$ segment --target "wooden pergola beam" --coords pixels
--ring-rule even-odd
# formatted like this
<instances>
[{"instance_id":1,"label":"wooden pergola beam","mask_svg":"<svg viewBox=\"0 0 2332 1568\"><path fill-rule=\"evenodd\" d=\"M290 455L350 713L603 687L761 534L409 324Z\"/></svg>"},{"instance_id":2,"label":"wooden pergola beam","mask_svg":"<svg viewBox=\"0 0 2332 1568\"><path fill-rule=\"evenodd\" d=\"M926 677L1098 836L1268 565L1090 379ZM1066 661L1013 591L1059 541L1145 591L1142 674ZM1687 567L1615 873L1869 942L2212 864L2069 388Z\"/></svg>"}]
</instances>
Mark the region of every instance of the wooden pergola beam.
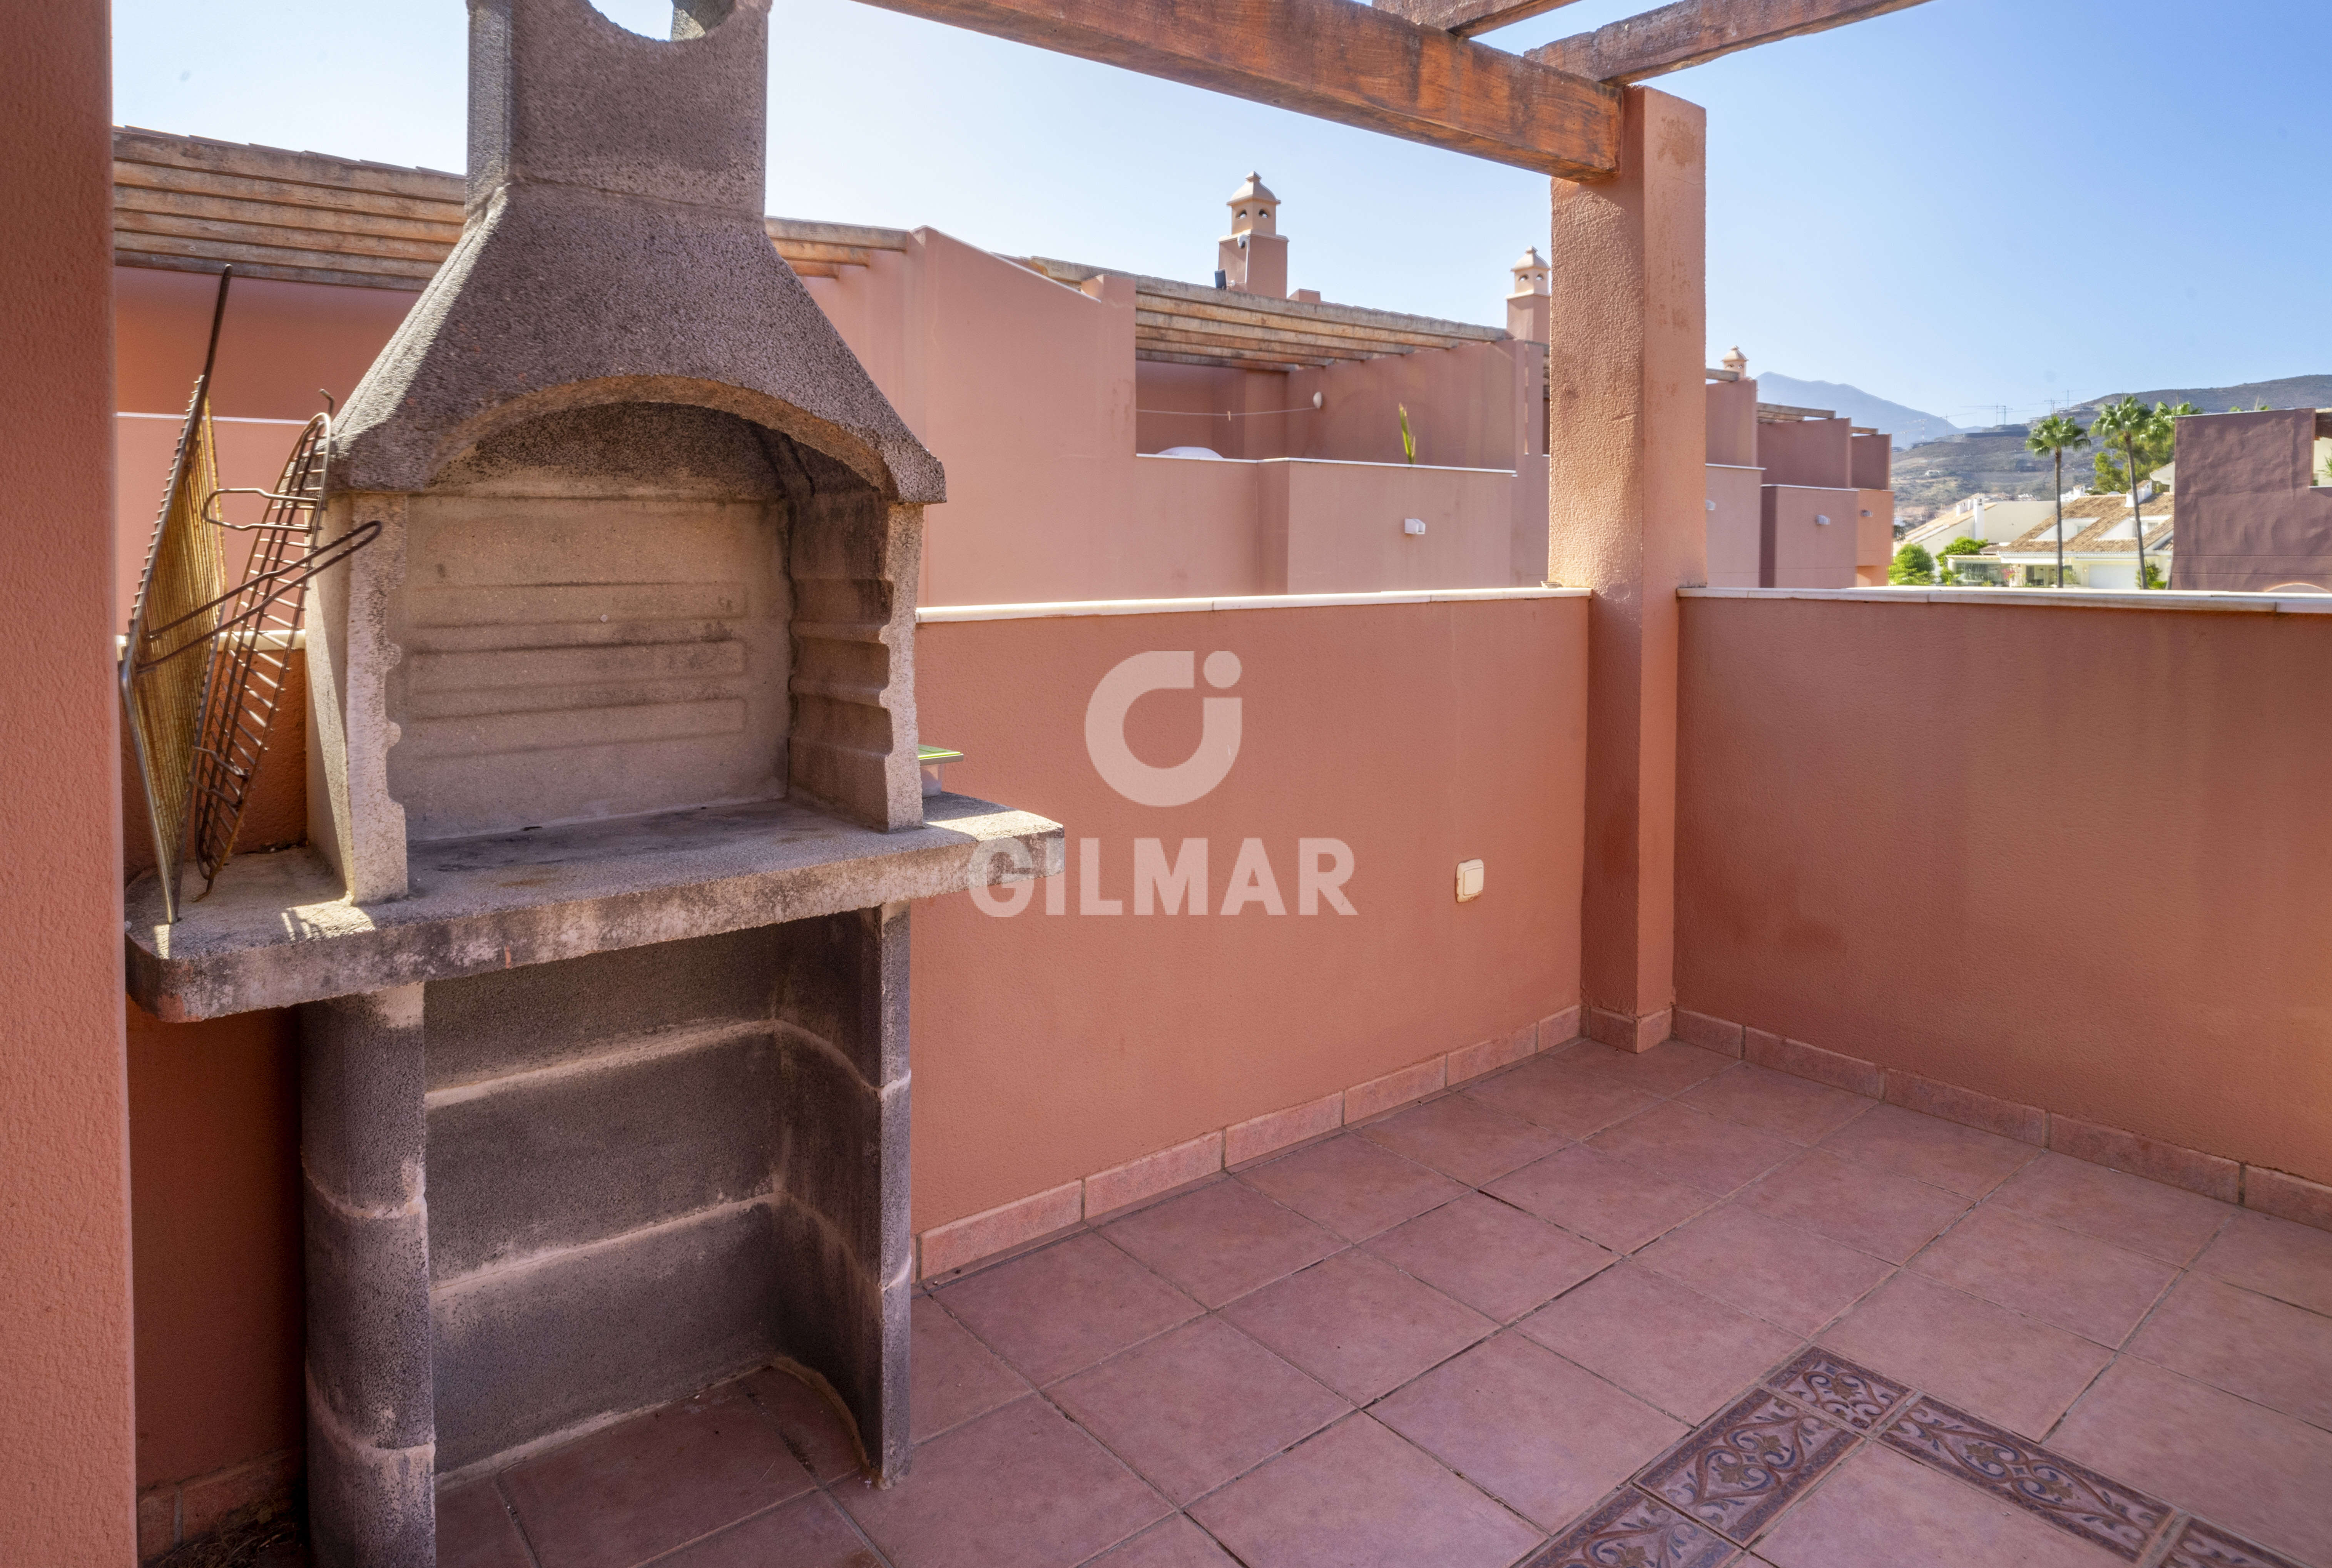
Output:
<instances>
[{"instance_id":1,"label":"wooden pergola beam","mask_svg":"<svg viewBox=\"0 0 2332 1568\"><path fill-rule=\"evenodd\" d=\"M1907 8L1924 0L1680 0L1673 4L1530 50L1526 58L1572 74L1611 84L1633 83L1763 44L1849 24Z\"/></svg>"},{"instance_id":2,"label":"wooden pergola beam","mask_svg":"<svg viewBox=\"0 0 2332 1568\"><path fill-rule=\"evenodd\" d=\"M1617 171L1620 102L1616 90L1348 0L868 0L885 8L1571 180L1601 180Z\"/></svg>"},{"instance_id":3,"label":"wooden pergola beam","mask_svg":"<svg viewBox=\"0 0 2332 1568\"><path fill-rule=\"evenodd\" d=\"M1371 0L1375 6L1423 26L1469 36L1534 17L1575 2L1572 0Z\"/></svg>"}]
</instances>

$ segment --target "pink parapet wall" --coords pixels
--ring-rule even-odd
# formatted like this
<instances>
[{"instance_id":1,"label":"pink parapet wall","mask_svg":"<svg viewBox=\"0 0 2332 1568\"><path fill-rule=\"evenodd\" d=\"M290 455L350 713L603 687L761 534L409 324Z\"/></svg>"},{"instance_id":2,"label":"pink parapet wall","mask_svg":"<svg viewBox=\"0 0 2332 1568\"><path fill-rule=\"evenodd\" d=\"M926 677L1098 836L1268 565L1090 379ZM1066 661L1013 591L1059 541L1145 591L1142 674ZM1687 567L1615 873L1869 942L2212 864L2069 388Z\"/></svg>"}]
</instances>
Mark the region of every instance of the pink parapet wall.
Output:
<instances>
[{"instance_id":1,"label":"pink parapet wall","mask_svg":"<svg viewBox=\"0 0 2332 1568\"><path fill-rule=\"evenodd\" d=\"M1576 596L924 622L916 636L922 737L967 752L946 779L951 790L1019 803L1066 824L1069 872L1036 887L1018 914L986 914L966 894L917 906L914 916L914 1229L922 1232L1525 1028L1575 1003L1578 985L1586 601ZM1216 788L1186 806L1139 806L1104 780L1087 748L1086 711L1104 676L1135 655L1172 650L1238 659L1234 684L1153 692L1133 703L1123 732L1135 758L1168 768L1197 751L1207 698L1239 703L1238 756ZM1175 865L1194 839L1206 844L1208 914L1142 913L1135 857L1143 840ZM1323 894L1303 913L1304 839L1336 839L1350 850L1346 916ZM1257 903L1219 913L1248 842L1266 860L1285 914ZM1486 862L1485 894L1463 904L1455 896L1458 861Z\"/></svg>"},{"instance_id":2,"label":"pink parapet wall","mask_svg":"<svg viewBox=\"0 0 2332 1568\"><path fill-rule=\"evenodd\" d=\"M9 154L0 169L0 598L8 606L13 639L5 703L0 701L0 789L11 829L0 842L0 929L5 929L7 961L1 969L0 1118L0 1367L5 1367L5 1408L0 1408L0 1561L47 1568L111 1568L135 1560L131 1292L112 618L111 196L107 8L92 0L11 9L0 63L0 100L8 106Z\"/></svg>"},{"instance_id":3,"label":"pink parapet wall","mask_svg":"<svg viewBox=\"0 0 2332 1568\"><path fill-rule=\"evenodd\" d=\"M2332 615L2181 606L2124 609L2023 589L1946 604L1893 590L1854 598L1687 598L1684 606L1677 870L1679 1006L1901 1074L2321 1183L2332 1181L2332 819L2321 808L2332 765L2332 713L2321 688L2332 658Z\"/></svg>"}]
</instances>

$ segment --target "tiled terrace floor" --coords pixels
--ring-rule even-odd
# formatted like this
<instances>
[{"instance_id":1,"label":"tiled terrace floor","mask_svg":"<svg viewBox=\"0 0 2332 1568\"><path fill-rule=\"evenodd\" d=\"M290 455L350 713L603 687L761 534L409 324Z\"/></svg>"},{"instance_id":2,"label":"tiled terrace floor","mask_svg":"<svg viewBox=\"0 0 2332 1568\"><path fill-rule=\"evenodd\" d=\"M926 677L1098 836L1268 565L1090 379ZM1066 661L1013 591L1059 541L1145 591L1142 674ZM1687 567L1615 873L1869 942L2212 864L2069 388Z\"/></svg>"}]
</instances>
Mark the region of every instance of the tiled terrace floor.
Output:
<instances>
[{"instance_id":1,"label":"tiled terrace floor","mask_svg":"<svg viewBox=\"0 0 2332 1568\"><path fill-rule=\"evenodd\" d=\"M1674 1043L1636 1057L1581 1043L930 1287L914 1301L913 1473L888 1492L857 1480L840 1429L798 1382L764 1372L576 1442L441 1497L441 1563L448 1568L1878 1568L1885 1564L2332 1565L2332 1236Z\"/></svg>"}]
</instances>

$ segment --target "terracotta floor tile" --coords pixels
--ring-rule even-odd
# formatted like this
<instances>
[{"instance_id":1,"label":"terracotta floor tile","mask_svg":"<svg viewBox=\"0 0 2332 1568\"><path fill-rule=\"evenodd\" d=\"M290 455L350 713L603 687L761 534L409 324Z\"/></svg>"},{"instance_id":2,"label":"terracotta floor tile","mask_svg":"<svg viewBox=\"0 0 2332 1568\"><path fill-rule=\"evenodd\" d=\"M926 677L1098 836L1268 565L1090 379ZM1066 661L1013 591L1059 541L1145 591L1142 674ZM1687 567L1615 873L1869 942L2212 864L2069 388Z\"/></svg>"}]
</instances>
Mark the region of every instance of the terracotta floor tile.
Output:
<instances>
[{"instance_id":1,"label":"terracotta floor tile","mask_svg":"<svg viewBox=\"0 0 2332 1568\"><path fill-rule=\"evenodd\" d=\"M1401 1156L1428 1166L1468 1185L1478 1186L1550 1152L1564 1142L1563 1135L1463 1095L1450 1095L1417 1105L1362 1127L1359 1135Z\"/></svg>"},{"instance_id":2,"label":"terracotta floor tile","mask_svg":"<svg viewBox=\"0 0 2332 1568\"><path fill-rule=\"evenodd\" d=\"M1354 1416L1190 1507L1191 1515L1250 1568L1505 1568L1542 1538L1510 1513L1363 1413Z\"/></svg>"},{"instance_id":3,"label":"terracotta floor tile","mask_svg":"<svg viewBox=\"0 0 2332 1568\"><path fill-rule=\"evenodd\" d=\"M1680 1102L1667 1102L1608 1129L1589 1141L1590 1147L1673 1180L1714 1192L1730 1192L1797 1153L1798 1145L1687 1107Z\"/></svg>"},{"instance_id":4,"label":"terracotta floor tile","mask_svg":"<svg viewBox=\"0 0 2332 1568\"><path fill-rule=\"evenodd\" d=\"M1987 1204L1974 1210L1911 1262L1912 1271L2110 1346L2120 1346L2160 1297L2178 1271L2168 1264Z\"/></svg>"},{"instance_id":5,"label":"terracotta floor tile","mask_svg":"<svg viewBox=\"0 0 2332 1568\"><path fill-rule=\"evenodd\" d=\"M2044 1152L2015 1174L1990 1199L1993 1204L2181 1266L2188 1264L2236 1210L2232 1206L2197 1194L2051 1152Z\"/></svg>"},{"instance_id":6,"label":"terracotta floor tile","mask_svg":"<svg viewBox=\"0 0 2332 1568\"><path fill-rule=\"evenodd\" d=\"M928 1296L918 1294L912 1303L911 1429L913 1441L923 1441L1027 1391L1030 1386Z\"/></svg>"},{"instance_id":7,"label":"terracotta floor tile","mask_svg":"<svg viewBox=\"0 0 2332 1568\"><path fill-rule=\"evenodd\" d=\"M1971 1200L1942 1189L1839 1159L1824 1150L1810 1150L1756 1181L1742 1192L1738 1200L1765 1214L1814 1230L1857 1249L1901 1264L1967 1210Z\"/></svg>"},{"instance_id":8,"label":"terracotta floor tile","mask_svg":"<svg viewBox=\"0 0 2332 1568\"><path fill-rule=\"evenodd\" d=\"M1750 1128L1799 1143L1811 1143L1873 1107L1878 1103L1866 1097L1743 1061L1707 1079L1678 1096L1682 1104Z\"/></svg>"},{"instance_id":9,"label":"terracotta floor tile","mask_svg":"<svg viewBox=\"0 0 2332 1568\"><path fill-rule=\"evenodd\" d=\"M493 1478L489 1477L439 1495L435 1500L437 1568L534 1568L534 1562Z\"/></svg>"},{"instance_id":10,"label":"terracotta floor tile","mask_svg":"<svg viewBox=\"0 0 2332 1568\"><path fill-rule=\"evenodd\" d=\"M2128 1347L2130 1353L2211 1386L2246 1398L2321 1428L2332 1429L2332 1319L2192 1273L2182 1279Z\"/></svg>"},{"instance_id":11,"label":"terracotta floor tile","mask_svg":"<svg viewBox=\"0 0 2332 1568\"><path fill-rule=\"evenodd\" d=\"M2264 1215L2239 1211L2197 1261L2196 1269L2242 1287L2323 1314L2332 1315L2332 1233Z\"/></svg>"},{"instance_id":12,"label":"terracotta floor tile","mask_svg":"<svg viewBox=\"0 0 2332 1568\"><path fill-rule=\"evenodd\" d=\"M1285 1157L1242 1171L1238 1179L1350 1240L1360 1241L1463 1194L1465 1187L1443 1175L1393 1154L1362 1137L1348 1133Z\"/></svg>"},{"instance_id":13,"label":"terracotta floor tile","mask_svg":"<svg viewBox=\"0 0 2332 1568\"><path fill-rule=\"evenodd\" d=\"M1224 1180L1150 1207L1104 1226L1104 1235L1211 1308L1325 1257L1344 1245L1341 1238L1241 1181Z\"/></svg>"},{"instance_id":14,"label":"terracotta floor tile","mask_svg":"<svg viewBox=\"0 0 2332 1568\"><path fill-rule=\"evenodd\" d=\"M2123 1561L2104 1548L2064 1534L2039 1518L1888 1449L1867 1445L1776 1524L1757 1545L1757 1555L1776 1568L1953 1568L1964 1564L1993 1564L2020 1568L2112 1568Z\"/></svg>"},{"instance_id":15,"label":"terracotta floor tile","mask_svg":"<svg viewBox=\"0 0 2332 1568\"><path fill-rule=\"evenodd\" d=\"M1801 1337L1812 1334L1892 1274L1894 1266L1736 1204L1712 1210L1658 1240L1639 1254L1643 1264Z\"/></svg>"},{"instance_id":16,"label":"terracotta floor tile","mask_svg":"<svg viewBox=\"0 0 2332 1568\"><path fill-rule=\"evenodd\" d=\"M1090 1568L1238 1568L1237 1563L1200 1528L1185 1515L1176 1515L1094 1560Z\"/></svg>"},{"instance_id":17,"label":"terracotta floor tile","mask_svg":"<svg viewBox=\"0 0 2332 1568\"><path fill-rule=\"evenodd\" d=\"M1175 1503L1188 1503L1346 1414L1351 1405L1217 1316L1209 1316L1158 1337L1055 1385L1049 1394L1064 1410Z\"/></svg>"},{"instance_id":18,"label":"terracotta floor tile","mask_svg":"<svg viewBox=\"0 0 2332 1568\"><path fill-rule=\"evenodd\" d=\"M787 1449L774 1423L732 1385L617 1424L511 1468L501 1477L542 1568L627 1568L810 1489L813 1478Z\"/></svg>"},{"instance_id":19,"label":"terracotta floor tile","mask_svg":"<svg viewBox=\"0 0 2332 1568\"><path fill-rule=\"evenodd\" d=\"M1686 1423L1702 1421L1801 1344L1799 1338L1633 1262L1623 1262L1523 1319L1520 1332Z\"/></svg>"},{"instance_id":20,"label":"terracotta floor tile","mask_svg":"<svg viewBox=\"0 0 2332 1568\"><path fill-rule=\"evenodd\" d=\"M2025 1317L1916 1275L1901 1274L1880 1288L1820 1338L1824 1345L1888 1377L1925 1390L1949 1403L2025 1437L2041 1438L2109 1360L2113 1353L2064 1330Z\"/></svg>"},{"instance_id":21,"label":"terracotta floor tile","mask_svg":"<svg viewBox=\"0 0 2332 1568\"><path fill-rule=\"evenodd\" d=\"M1582 1039L1553 1057L1571 1071L1597 1076L1623 1087L1660 1096L1675 1095L1736 1064L1737 1058L1672 1040L1641 1053L1626 1052Z\"/></svg>"},{"instance_id":22,"label":"terracotta floor tile","mask_svg":"<svg viewBox=\"0 0 2332 1568\"><path fill-rule=\"evenodd\" d=\"M1687 1424L1699 1422L1792 1353L1800 1342L1793 1336L1631 1261L1620 1264L1522 1321L1520 1332Z\"/></svg>"},{"instance_id":23,"label":"terracotta floor tile","mask_svg":"<svg viewBox=\"0 0 2332 1568\"><path fill-rule=\"evenodd\" d=\"M828 1496L821 1493L799 1498L656 1562L655 1568L884 1568L858 1530Z\"/></svg>"},{"instance_id":24,"label":"terracotta floor tile","mask_svg":"<svg viewBox=\"0 0 2332 1568\"><path fill-rule=\"evenodd\" d=\"M1561 1531L1630 1474L1685 1434L1689 1429L1517 1334L1509 1332L1474 1348L1387 1398L1371 1411L1379 1420L1551 1534Z\"/></svg>"},{"instance_id":25,"label":"terracotta floor tile","mask_svg":"<svg viewBox=\"0 0 2332 1568\"><path fill-rule=\"evenodd\" d=\"M1024 1399L993 1411L916 1448L908 1479L886 1490L852 1480L835 1488L835 1496L896 1568L1067 1568L1128 1537L1171 1510L1162 1498L1043 1399Z\"/></svg>"},{"instance_id":26,"label":"terracotta floor tile","mask_svg":"<svg viewBox=\"0 0 2332 1568\"><path fill-rule=\"evenodd\" d=\"M1486 1189L1493 1195L1603 1246L1622 1252L1634 1251L1712 1204L1713 1196L1582 1145L1572 1145L1495 1182Z\"/></svg>"},{"instance_id":27,"label":"terracotta floor tile","mask_svg":"<svg viewBox=\"0 0 2332 1568\"><path fill-rule=\"evenodd\" d=\"M2315 1564L2332 1563L2332 1435L2127 1355L2107 1371L2049 1439L2052 1449L2275 1549Z\"/></svg>"},{"instance_id":28,"label":"terracotta floor tile","mask_svg":"<svg viewBox=\"0 0 2332 1568\"><path fill-rule=\"evenodd\" d=\"M1492 1332L1495 1324L1363 1251L1348 1251L1235 1302L1222 1314L1241 1330L1356 1404L1371 1401Z\"/></svg>"},{"instance_id":29,"label":"terracotta floor tile","mask_svg":"<svg viewBox=\"0 0 2332 1568\"><path fill-rule=\"evenodd\" d=\"M1041 1385L1198 1315L1198 1305L1095 1233L1078 1236L969 1276L937 1293L947 1308L1019 1372Z\"/></svg>"},{"instance_id":30,"label":"terracotta floor tile","mask_svg":"<svg viewBox=\"0 0 2332 1568\"><path fill-rule=\"evenodd\" d=\"M1473 1099L1574 1139L1583 1137L1658 1104L1658 1095L1615 1083L1610 1077L1565 1066L1563 1056L1542 1056L1466 1088L1458 1097Z\"/></svg>"},{"instance_id":31,"label":"terracotta floor tile","mask_svg":"<svg viewBox=\"0 0 2332 1568\"><path fill-rule=\"evenodd\" d=\"M826 1396L789 1372L770 1366L738 1381L776 1426L791 1451L806 1459L814 1474L827 1483L858 1473L862 1467L854 1427Z\"/></svg>"},{"instance_id":32,"label":"terracotta floor tile","mask_svg":"<svg viewBox=\"0 0 2332 1568\"><path fill-rule=\"evenodd\" d=\"M1508 1322L1568 1289L1613 1262L1616 1255L1494 1199L1475 1192L1370 1240L1365 1248L1461 1302L1501 1322Z\"/></svg>"},{"instance_id":33,"label":"terracotta floor tile","mask_svg":"<svg viewBox=\"0 0 2332 1568\"><path fill-rule=\"evenodd\" d=\"M1880 1104L1821 1140L1820 1145L1837 1156L1974 1198L1983 1196L2040 1152L2032 1146L1892 1105Z\"/></svg>"}]
</instances>

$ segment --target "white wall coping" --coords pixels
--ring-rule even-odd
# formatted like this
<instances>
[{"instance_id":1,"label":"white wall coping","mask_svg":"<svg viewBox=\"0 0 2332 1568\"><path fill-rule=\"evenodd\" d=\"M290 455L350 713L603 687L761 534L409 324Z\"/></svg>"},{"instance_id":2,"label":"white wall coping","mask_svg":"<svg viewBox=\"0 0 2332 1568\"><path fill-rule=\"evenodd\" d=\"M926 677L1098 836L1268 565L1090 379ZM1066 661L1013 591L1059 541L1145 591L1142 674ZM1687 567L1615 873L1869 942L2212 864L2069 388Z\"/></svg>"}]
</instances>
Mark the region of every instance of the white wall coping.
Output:
<instances>
[{"instance_id":1,"label":"white wall coping","mask_svg":"<svg viewBox=\"0 0 2332 1568\"><path fill-rule=\"evenodd\" d=\"M928 607L916 609L916 624L1110 616L1175 614L1242 610L1302 608L1587 598L1588 588L1532 586L1528 588L1370 592L1342 594L1253 596Z\"/></svg>"},{"instance_id":2,"label":"white wall coping","mask_svg":"<svg viewBox=\"0 0 2332 1568\"><path fill-rule=\"evenodd\" d=\"M1515 476L1517 470L1462 465L1400 463L1377 460L1355 460L1285 456L1259 459L1241 459L1218 455L1212 458L1176 456L1164 452L1134 454L1138 459L1179 462L1217 463L1246 466L1261 466L1274 464L1296 464L1348 468L1385 468L1417 472L1489 474L1511 478ZM1203 411L1152 411L1156 413L1202 413ZM1282 412L1310 412L1314 410L1303 409ZM1195 440L1183 445L1202 445Z\"/></svg>"},{"instance_id":3,"label":"white wall coping","mask_svg":"<svg viewBox=\"0 0 2332 1568\"><path fill-rule=\"evenodd\" d=\"M1684 588L1677 590L1680 598L1836 600L1879 604L1958 603L2107 609L2144 609L2171 611L2332 615L2332 594L2281 594L2174 590L2117 590L1966 587L1945 588L1909 586L1843 589L1760 588Z\"/></svg>"}]
</instances>

